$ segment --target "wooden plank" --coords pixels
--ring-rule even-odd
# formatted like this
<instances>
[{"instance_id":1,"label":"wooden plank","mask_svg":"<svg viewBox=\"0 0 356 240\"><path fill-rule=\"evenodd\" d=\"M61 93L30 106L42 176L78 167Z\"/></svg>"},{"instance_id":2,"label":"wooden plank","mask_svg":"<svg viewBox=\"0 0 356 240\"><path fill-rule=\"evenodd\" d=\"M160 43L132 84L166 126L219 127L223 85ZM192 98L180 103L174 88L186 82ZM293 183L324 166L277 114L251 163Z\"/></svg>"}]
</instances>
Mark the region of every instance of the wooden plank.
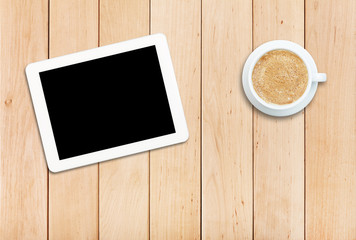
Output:
<instances>
[{"instance_id":1,"label":"wooden plank","mask_svg":"<svg viewBox=\"0 0 356 240\"><path fill-rule=\"evenodd\" d=\"M99 223L100 235L100 239L148 239L149 233L149 153L142 153L133 156L122 158L118 160L105 162L99 165L99 170L100 218ZM149 34L149 0L100 0L100 45L105 45Z\"/></svg>"},{"instance_id":2,"label":"wooden plank","mask_svg":"<svg viewBox=\"0 0 356 240\"><path fill-rule=\"evenodd\" d=\"M35 117L24 72L26 65L32 62L46 59L48 55L48 5L46 0L24 2L7 0L0 3L0 23L1 27L0 34L0 128L0 233L0 239L47 239L47 167L45 162Z\"/></svg>"},{"instance_id":3,"label":"wooden plank","mask_svg":"<svg viewBox=\"0 0 356 240\"><path fill-rule=\"evenodd\" d=\"M202 229L203 239L252 239L252 109L251 105L243 94L241 78L243 64L252 49L252 1L206 0L203 4L202 12L203 16L202 37L203 54L202 65L202 87L203 103L202 108L203 120L202 143Z\"/></svg>"},{"instance_id":4,"label":"wooden plank","mask_svg":"<svg viewBox=\"0 0 356 240\"><path fill-rule=\"evenodd\" d=\"M178 1L172 0L151 0L151 25L152 33L163 32L167 37L182 101L190 135L189 139L186 143L158 150L152 151L150 157L150 239L200 239L200 128L200 92L201 78L200 74L201 56L201 0Z\"/></svg>"},{"instance_id":5,"label":"wooden plank","mask_svg":"<svg viewBox=\"0 0 356 240\"><path fill-rule=\"evenodd\" d=\"M55 174L50 173L49 178L49 239L97 239L98 235L98 164L90 166ZM50 0L50 57L53 57L99 46L98 45L98 0Z\"/></svg>"},{"instance_id":6,"label":"wooden plank","mask_svg":"<svg viewBox=\"0 0 356 240\"><path fill-rule=\"evenodd\" d=\"M270 117L262 113L255 109L254 114L254 235L255 239L303 239L304 235L304 113L302 112L290 117L280 118ZM254 48L267 41L278 39L284 39L296 42L302 46L304 45L304 0L271 0L267 1L263 0L254 0L253 11L253 22L254 30L253 34Z\"/></svg>"},{"instance_id":7,"label":"wooden plank","mask_svg":"<svg viewBox=\"0 0 356 240\"><path fill-rule=\"evenodd\" d=\"M328 78L326 83L319 85L315 98L307 109L306 116L306 239L356 239L356 110L356 83L355 79L356 73L356 1L346 0L341 2L309 0L306 3L306 46L316 62L319 72L327 72Z\"/></svg>"}]
</instances>

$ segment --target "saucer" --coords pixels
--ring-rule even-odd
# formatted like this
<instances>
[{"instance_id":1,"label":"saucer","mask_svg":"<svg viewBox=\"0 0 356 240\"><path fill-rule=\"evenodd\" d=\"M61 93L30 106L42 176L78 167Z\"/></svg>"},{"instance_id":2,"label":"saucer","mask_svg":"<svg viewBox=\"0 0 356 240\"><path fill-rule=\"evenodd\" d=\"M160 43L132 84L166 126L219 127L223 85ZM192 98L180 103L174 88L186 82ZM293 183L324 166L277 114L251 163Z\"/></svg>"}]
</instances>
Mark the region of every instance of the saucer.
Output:
<instances>
[{"instance_id":1,"label":"saucer","mask_svg":"<svg viewBox=\"0 0 356 240\"><path fill-rule=\"evenodd\" d=\"M254 97L251 89L249 83L249 71L255 59L259 56L261 52L265 50L264 45L264 44L254 50L249 56L245 63L243 70L242 77L242 82L244 91L247 97L254 107L265 114L277 117L283 117L292 115L297 113L304 109L312 100L317 90L318 82L312 82L311 87L308 94L304 98L304 99L294 106L290 108L286 109L272 109L267 107L263 105ZM315 73L317 72L315 63L313 60L308 62L311 63L313 71L315 68ZM310 57L312 59L310 55L308 54Z\"/></svg>"}]
</instances>

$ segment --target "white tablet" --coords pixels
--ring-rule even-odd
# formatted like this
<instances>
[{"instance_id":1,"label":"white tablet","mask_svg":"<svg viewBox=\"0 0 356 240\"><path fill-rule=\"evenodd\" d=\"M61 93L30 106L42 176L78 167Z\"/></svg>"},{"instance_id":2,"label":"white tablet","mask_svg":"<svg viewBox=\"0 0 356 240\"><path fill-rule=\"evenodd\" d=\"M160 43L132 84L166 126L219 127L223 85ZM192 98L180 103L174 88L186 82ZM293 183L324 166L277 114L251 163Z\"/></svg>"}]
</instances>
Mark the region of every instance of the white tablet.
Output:
<instances>
[{"instance_id":1,"label":"white tablet","mask_svg":"<svg viewBox=\"0 0 356 240\"><path fill-rule=\"evenodd\" d=\"M48 167L53 172L57 172L124 156L186 141L188 137L188 131L166 39L162 33L97 48L30 64L26 68L26 74Z\"/></svg>"}]
</instances>

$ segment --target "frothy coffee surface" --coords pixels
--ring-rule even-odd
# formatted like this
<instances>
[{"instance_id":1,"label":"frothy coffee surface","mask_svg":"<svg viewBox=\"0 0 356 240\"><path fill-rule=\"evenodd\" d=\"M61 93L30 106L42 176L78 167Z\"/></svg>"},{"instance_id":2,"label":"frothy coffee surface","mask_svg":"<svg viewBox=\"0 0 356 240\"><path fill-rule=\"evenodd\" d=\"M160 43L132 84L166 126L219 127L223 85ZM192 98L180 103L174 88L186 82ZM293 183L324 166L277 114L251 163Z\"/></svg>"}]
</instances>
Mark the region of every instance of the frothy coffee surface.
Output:
<instances>
[{"instance_id":1,"label":"frothy coffee surface","mask_svg":"<svg viewBox=\"0 0 356 240\"><path fill-rule=\"evenodd\" d=\"M285 50L273 50L262 56L256 64L253 70L252 79L253 86L257 94L266 102L281 105L292 103L301 97L307 88L308 80L308 73L307 68L302 59L292 52Z\"/></svg>"}]
</instances>

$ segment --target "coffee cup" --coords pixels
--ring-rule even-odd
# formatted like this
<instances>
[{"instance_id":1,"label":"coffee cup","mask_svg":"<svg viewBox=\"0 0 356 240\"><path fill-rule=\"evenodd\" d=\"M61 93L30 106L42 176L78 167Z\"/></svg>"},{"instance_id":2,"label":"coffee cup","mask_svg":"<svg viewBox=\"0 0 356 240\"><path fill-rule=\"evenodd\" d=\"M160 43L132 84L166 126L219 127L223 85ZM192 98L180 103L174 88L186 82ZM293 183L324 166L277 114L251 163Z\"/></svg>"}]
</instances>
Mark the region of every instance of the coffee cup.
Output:
<instances>
[{"instance_id":1,"label":"coffee cup","mask_svg":"<svg viewBox=\"0 0 356 240\"><path fill-rule=\"evenodd\" d=\"M243 87L246 95L252 104L261 111L274 116L288 116L300 111L309 104L315 94L318 83L326 81L326 73L318 73L316 65L311 55L302 47L296 43L284 40L275 40L263 44L254 50L250 55L245 64L243 71ZM252 75L256 64L263 55L274 50L284 50L289 51L297 55L304 63L307 69L308 75L308 80L306 88L302 96L293 102L292 103L280 105L265 101L259 96L253 86Z\"/></svg>"}]
</instances>

